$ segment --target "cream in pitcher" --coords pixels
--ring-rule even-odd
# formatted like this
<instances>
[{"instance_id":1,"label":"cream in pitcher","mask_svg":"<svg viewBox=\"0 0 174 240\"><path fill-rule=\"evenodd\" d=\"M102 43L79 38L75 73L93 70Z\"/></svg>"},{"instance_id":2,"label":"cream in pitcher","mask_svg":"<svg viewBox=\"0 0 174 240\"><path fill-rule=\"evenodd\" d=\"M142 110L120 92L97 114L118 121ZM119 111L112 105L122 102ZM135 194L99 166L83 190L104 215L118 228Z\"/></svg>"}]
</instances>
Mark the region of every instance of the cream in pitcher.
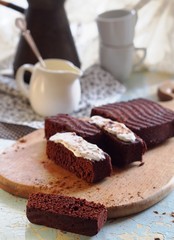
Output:
<instances>
[{"instance_id":1,"label":"cream in pitcher","mask_svg":"<svg viewBox=\"0 0 174 240\"><path fill-rule=\"evenodd\" d=\"M79 78L82 73L80 69L75 66L70 62L66 60L58 59L48 59L44 60L46 67L42 67L39 62L34 65L29 64L25 64L21 66L18 70L16 74L16 78L18 86L22 93L24 95L28 98L34 111L40 115L45 116L49 116L54 115L60 113L70 113L77 108L81 97L81 90ZM32 75L29 85L24 82L24 75L25 71L30 71Z\"/></svg>"}]
</instances>

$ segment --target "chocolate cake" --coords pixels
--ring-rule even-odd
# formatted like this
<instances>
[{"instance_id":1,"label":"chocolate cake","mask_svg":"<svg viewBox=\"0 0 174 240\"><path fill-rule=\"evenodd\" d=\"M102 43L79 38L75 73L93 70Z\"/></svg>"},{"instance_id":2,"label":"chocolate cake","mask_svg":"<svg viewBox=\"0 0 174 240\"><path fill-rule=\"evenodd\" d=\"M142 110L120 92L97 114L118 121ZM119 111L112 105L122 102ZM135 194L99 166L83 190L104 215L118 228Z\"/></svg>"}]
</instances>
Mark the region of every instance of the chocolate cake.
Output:
<instances>
[{"instance_id":1,"label":"chocolate cake","mask_svg":"<svg viewBox=\"0 0 174 240\"><path fill-rule=\"evenodd\" d=\"M104 205L86 201L85 199L81 199L72 197L56 195L54 194L49 194L37 193L35 194L31 194L29 197L26 209L26 213L28 220L32 223L54 228L70 232L88 236L92 236L98 233L105 223L107 219L107 210Z\"/></svg>"},{"instance_id":2,"label":"chocolate cake","mask_svg":"<svg viewBox=\"0 0 174 240\"><path fill-rule=\"evenodd\" d=\"M150 100L140 98L138 99L131 100L127 102L122 102L110 104L105 105L93 108L91 112L91 116L98 115L123 123L146 142L148 148L153 147L163 142L167 139L174 136L174 112L170 110L163 107L157 103Z\"/></svg>"},{"instance_id":3,"label":"chocolate cake","mask_svg":"<svg viewBox=\"0 0 174 240\"><path fill-rule=\"evenodd\" d=\"M112 168L110 156L94 144L88 142L81 137L76 135L75 133L69 132L64 133L58 133L49 138L46 149L47 156L57 164L68 170L73 173L77 176L85 180L90 183L99 181L106 177L111 175Z\"/></svg>"},{"instance_id":4,"label":"chocolate cake","mask_svg":"<svg viewBox=\"0 0 174 240\"><path fill-rule=\"evenodd\" d=\"M51 117L46 118L45 121L45 133L46 139L49 139L50 137L58 132L74 132L78 135L85 139L85 140L89 142L94 143L100 146L101 135L101 131L94 126L87 122L71 116L67 114L58 114L58 115Z\"/></svg>"},{"instance_id":5,"label":"chocolate cake","mask_svg":"<svg viewBox=\"0 0 174 240\"><path fill-rule=\"evenodd\" d=\"M103 133L103 150L109 154L112 160L112 164L118 166L118 167L122 167L126 165L135 161L140 161L142 160L142 156L144 153L146 149L146 145L144 141L139 137L135 134L122 123L98 116L95 115L89 119L90 123L95 125L100 128Z\"/></svg>"}]
</instances>

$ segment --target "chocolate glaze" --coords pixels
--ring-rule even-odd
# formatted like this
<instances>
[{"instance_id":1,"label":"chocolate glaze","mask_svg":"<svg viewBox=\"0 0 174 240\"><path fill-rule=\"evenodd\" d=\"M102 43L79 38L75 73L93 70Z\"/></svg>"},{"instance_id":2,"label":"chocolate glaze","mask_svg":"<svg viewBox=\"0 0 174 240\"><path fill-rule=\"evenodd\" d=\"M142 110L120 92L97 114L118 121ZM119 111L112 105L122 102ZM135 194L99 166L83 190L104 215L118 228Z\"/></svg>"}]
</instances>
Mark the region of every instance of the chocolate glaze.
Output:
<instances>
[{"instance_id":1,"label":"chocolate glaze","mask_svg":"<svg viewBox=\"0 0 174 240\"><path fill-rule=\"evenodd\" d=\"M118 121L123 123L129 128L146 142L148 148L153 147L163 142L167 139L174 136L174 112L161 106L157 103L150 100L140 98L136 99L126 102L122 102L110 104L105 105L93 108L91 112L91 116L98 115Z\"/></svg>"},{"instance_id":2,"label":"chocolate glaze","mask_svg":"<svg viewBox=\"0 0 174 240\"><path fill-rule=\"evenodd\" d=\"M85 139L86 141L97 144L99 146L101 145L100 140L101 142L101 136L102 134L100 130L96 127L92 125L86 121L83 121L77 118L71 116L67 114L58 114L58 115L46 118L45 121L45 135L46 139L47 139L58 132L74 132L78 135Z\"/></svg>"}]
</instances>

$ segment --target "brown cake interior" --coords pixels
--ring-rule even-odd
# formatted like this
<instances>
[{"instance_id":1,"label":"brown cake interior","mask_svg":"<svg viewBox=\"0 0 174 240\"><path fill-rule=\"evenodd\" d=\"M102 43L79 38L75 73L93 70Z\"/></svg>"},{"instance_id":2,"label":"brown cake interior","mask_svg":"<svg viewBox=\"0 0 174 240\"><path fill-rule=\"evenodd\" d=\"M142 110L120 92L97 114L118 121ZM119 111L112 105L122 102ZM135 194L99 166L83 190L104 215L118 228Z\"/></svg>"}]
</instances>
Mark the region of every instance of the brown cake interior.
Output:
<instances>
[{"instance_id":1,"label":"brown cake interior","mask_svg":"<svg viewBox=\"0 0 174 240\"><path fill-rule=\"evenodd\" d=\"M27 206L27 217L32 223L39 224L60 229L61 230L72 232L89 236L92 236L98 233L98 232L107 220L107 210L103 205L92 202L89 202L84 199L81 199L72 197L49 194L38 193L36 194L31 194L28 201Z\"/></svg>"},{"instance_id":2,"label":"brown cake interior","mask_svg":"<svg viewBox=\"0 0 174 240\"><path fill-rule=\"evenodd\" d=\"M100 161L91 160L85 159L81 157L77 157L70 151L60 143L56 143L52 141L48 141L46 150L48 158L49 158L59 165L73 173L77 176L81 178L90 183L93 183L101 180L105 177L110 176L112 171L111 161L110 157L106 154L105 153L105 158Z\"/></svg>"}]
</instances>

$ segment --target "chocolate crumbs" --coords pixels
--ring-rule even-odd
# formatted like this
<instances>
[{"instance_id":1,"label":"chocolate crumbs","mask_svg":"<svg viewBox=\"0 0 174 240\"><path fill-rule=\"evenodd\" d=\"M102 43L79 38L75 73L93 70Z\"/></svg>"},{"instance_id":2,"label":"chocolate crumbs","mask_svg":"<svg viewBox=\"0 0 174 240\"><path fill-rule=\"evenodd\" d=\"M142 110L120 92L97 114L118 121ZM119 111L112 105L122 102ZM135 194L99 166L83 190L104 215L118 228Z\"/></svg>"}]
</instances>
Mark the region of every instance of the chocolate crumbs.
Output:
<instances>
[{"instance_id":1,"label":"chocolate crumbs","mask_svg":"<svg viewBox=\"0 0 174 240\"><path fill-rule=\"evenodd\" d=\"M143 162L142 161L139 165L140 168L142 166L146 163Z\"/></svg>"},{"instance_id":2,"label":"chocolate crumbs","mask_svg":"<svg viewBox=\"0 0 174 240\"><path fill-rule=\"evenodd\" d=\"M174 217L174 212L173 212L169 215L172 217Z\"/></svg>"},{"instance_id":3,"label":"chocolate crumbs","mask_svg":"<svg viewBox=\"0 0 174 240\"><path fill-rule=\"evenodd\" d=\"M141 192L137 192L138 197L140 197L141 199L145 199L141 196Z\"/></svg>"},{"instance_id":4,"label":"chocolate crumbs","mask_svg":"<svg viewBox=\"0 0 174 240\"><path fill-rule=\"evenodd\" d=\"M22 138L22 139L19 140L20 143L26 143L26 140Z\"/></svg>"}]
</instances>

